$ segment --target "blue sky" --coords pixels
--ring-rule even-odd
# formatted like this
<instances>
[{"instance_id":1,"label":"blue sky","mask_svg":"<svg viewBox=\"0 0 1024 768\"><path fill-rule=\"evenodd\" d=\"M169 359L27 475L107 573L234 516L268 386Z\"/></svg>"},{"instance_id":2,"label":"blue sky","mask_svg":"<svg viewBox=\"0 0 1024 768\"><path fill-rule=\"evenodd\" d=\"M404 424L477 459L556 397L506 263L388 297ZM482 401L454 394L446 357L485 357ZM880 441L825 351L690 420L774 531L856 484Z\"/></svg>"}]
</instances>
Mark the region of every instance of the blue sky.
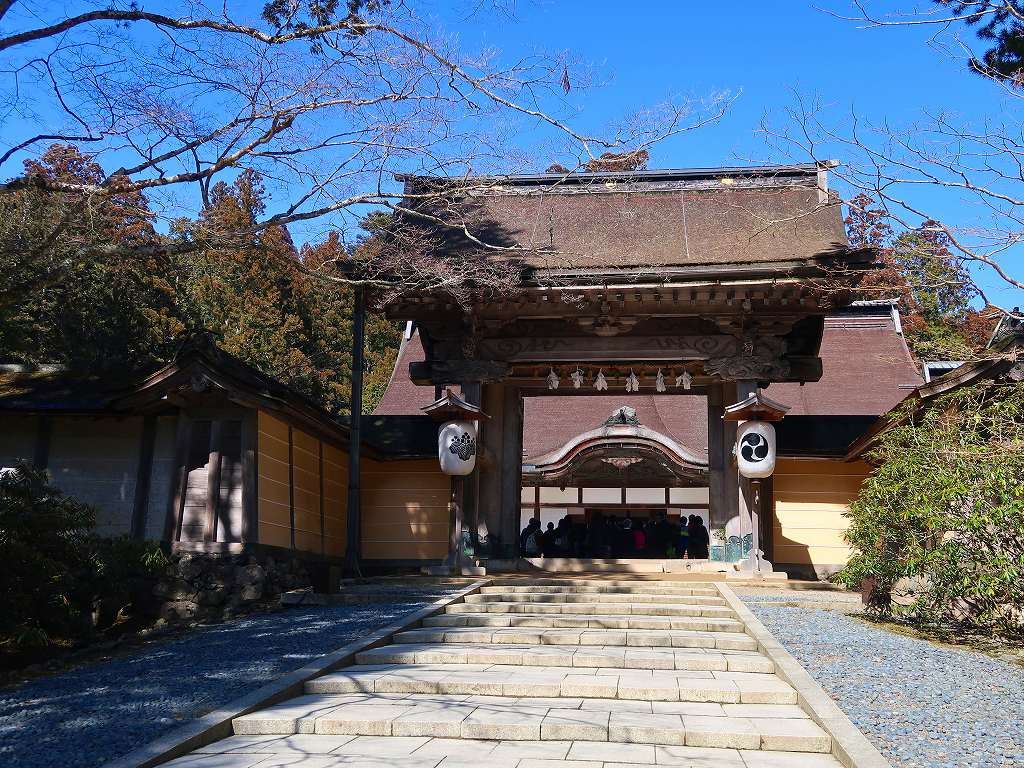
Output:
<instances>
[{"instance_id":1,"label":"blue sky","mask_svg":"<svg viewBox=\"0 0 1024 768\"><path fill-rule=\"evenodd\" d=\"M820 98L829 119L847 126L854 111L860 119L908 127L928 112L947 111L969 119L998 112L1006 106L997 87L966 70L963 56L946 53L930 42L936 28L871 28L827 14L819 6L849 15L851 7L845 0L794 0L721 4L665 0L631 4L606 0L543 0L519 3L514 21L496 14L479 14L466 21L447 10L442 2L432 4L439 24L458 33L467 46L492 45L511 57L537 49L548 51L566 50L597 67L607 83L581 96L575 123L596 130L626 113L675 95L701 97L720 90L738 94L726 117L716 126L667 140L652 151L650 166L666 168L742 164L782 160L759 130L763 120L780 127L787 123L785 108L793 103L794 93ZM977 278L993 300L1005 306L1024 303L1024 296L987 272L978 271ZM962 220L960 200L948 195L939 196L918 190L918 199L937 217ZM915 7L908 1L868 3L874 12L883 13ZM973 32L962 32L964 41L973 41Z\"/></svg>"},{"instance_id":2,"label":"blue sky","mask_svg":"<svg viewBox=\"0 0 1024 768\"><path fill-rule=\"evenodd\" d=\"M763 120L779 128L787 124L785 108L793 103L794 93L821 100L826 117L840 127L847 125L852 110L862 119L907 127L928 111L947 110L971 120L1020 107L1010 104L992 84L966 71L962 55L951 57L928 42L935 28L863 29L856 23L835 18L815 5L849 13L849 0L783 0L718 4L685 0L651 0L633 5L617 0L519 0L513 18L491 10L487 0L413 0L418 13L449 34L457 35L463 51L494 47L505 62L534 52L567 52L592 66L602 84L592 89L574 89L567 98L576 111L570 122L585 131L602 132L618 118L674 97L705 97L720 91L737 96L725 118L717 125L667 140L653 149L649 166L663 168L747 164L786 160L768 145L759 130ZM969 204L953 195L936 195L923 189L915 192L916 200L936 217L954 223L969 222ZM1004 306L1024 305L1024 297L985 271L975 275L994 301ZM868 5L879 14L915 6L929 7L927 0L876 0ZM320 239L324 223L292 227L295 240ZM518 140L526 148L542 134L526 125ZM231 5L248 8L255 18L264 0ZM550 148L538 152L539 170L559 157L544 157ZM0 128L0 135L19 129L16 118ZM821 154L844 160L842 151L824 150ZM67 10L80 10L80 0L67 0ZM479 10L467 17L466 9L475 7Z\"/></svg>"}]
</instances>

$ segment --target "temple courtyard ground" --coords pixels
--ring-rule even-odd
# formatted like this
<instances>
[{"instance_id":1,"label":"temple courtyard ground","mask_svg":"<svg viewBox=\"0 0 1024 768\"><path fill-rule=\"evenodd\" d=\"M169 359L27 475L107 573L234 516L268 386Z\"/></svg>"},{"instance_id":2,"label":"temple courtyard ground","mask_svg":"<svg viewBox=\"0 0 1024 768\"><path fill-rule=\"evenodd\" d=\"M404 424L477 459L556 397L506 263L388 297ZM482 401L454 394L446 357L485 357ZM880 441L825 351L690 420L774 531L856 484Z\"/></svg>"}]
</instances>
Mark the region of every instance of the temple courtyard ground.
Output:
<instances>
[{"instance_id":1,"label":"temple courtyard ground","mask_svg":"<svg viewBox=\"0 0 1024 768\"><path fill-rule=\"evenodd\" d=\"M176 640L137 648L121 656L0 690L0 764L35 768L45 766L91 767L105 763L210 710L432 601L435 593L416 594L404 588L404 601L304 608L202 628ZM870 624L859 617L859 596L844 593L735 587L735 592L894 766L1011 766L1024 764L1024 667L973 650L943 646ZM626 762L680 764L686 749L670 750L668 745L635 744L618 756L589 740L492 738L465 740L411 736L381 738L340 733L318 736L273 733L227 738L173 764L183 766L233 768L287 764L313 768L347 764L456 766L463 761L495 767L509 763L528 768L539 758L578 768ZM768 765L769 750L721 750L747 760L736 765ZM618 721L625 724L629 708L648 706L647 725L652 724L655 705L665 712L670 702L627 701ZM560 723L549 721L548 735L560 735L557 727L602 726L585 714ZM768 710L740 712L744 704L715 704L745 716L766 714ZM696 732L709 725L706 715L689 715ZM806 765L826 764L827 756L810 753ZM611 706L604 721L611 725ZM472 697L465 693L462 710Z\"/></svg>"},{"instance_id":2,"label":"temple courtyard ground","mask_svg":"<svg viewBox=\"0 0 1024 768\"><path fill-rule=\"evenodd\" d=\"M24 768L92 768L113 760L150 741L329 652L430 603L451 590L427 583L424 588L377 592L378 602L294 608L197 628L173 639L154 641L81 666L0 689L0 766Z\"/></svg>"}]
</instances>

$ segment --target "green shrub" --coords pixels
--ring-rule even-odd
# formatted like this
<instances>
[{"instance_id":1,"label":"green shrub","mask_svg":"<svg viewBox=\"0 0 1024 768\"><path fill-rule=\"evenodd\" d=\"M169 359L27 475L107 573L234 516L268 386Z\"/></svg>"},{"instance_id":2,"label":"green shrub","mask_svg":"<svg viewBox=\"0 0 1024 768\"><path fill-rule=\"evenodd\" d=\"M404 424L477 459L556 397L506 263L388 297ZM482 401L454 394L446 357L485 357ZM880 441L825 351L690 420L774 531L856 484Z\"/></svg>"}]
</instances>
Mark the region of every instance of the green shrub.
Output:
<instances>
[{"instance_id":1,"label":"green shrub","mask_svg":"<svg viewBox=\"0 0 1024 768\"><path fill-rule=\"evenodd\" d=\"M852 588L870 583L874 609L920 622L955 625L1010 634L1024 630L1021 608L1024 604L1024 383L989 384L960 389L937 399L915 423L905 421L885 432L870 458L879 464L850 508L847 539L856 551L837 579Z\"/></svg>"},{"instance_id":2,"label":"green shrub","mask_svg":"<svg viewBox=\"0 0 1024 768\"><path fill-rule=\"evenodd\" d=\"M110 625L129 604L139 603L152 588L152 582L165 568L167 560L156 545L123 538L100 538L94 532L96 509L69 497L50 485L47 472L22 464L0 476L0 592L3 596L3 609L0 613L0 637L24 647L46 645L53 638L79 638Z\"/></svg>"}]
</instances>

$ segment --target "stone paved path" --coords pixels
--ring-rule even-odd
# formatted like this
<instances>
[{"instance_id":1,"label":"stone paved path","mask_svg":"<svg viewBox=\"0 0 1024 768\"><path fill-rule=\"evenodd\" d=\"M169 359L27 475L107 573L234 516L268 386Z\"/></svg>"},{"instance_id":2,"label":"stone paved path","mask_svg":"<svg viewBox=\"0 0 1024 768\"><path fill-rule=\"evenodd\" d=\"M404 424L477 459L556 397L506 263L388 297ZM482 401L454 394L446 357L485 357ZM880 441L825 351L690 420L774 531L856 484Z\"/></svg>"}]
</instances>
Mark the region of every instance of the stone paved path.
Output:
<instances>
[{"instance_id":1,"label":"stone paved path","mask_svg":"<svg viewBox=\"0 0 1024 768\"><path fill-rule=\"evenodd\" d=\"M305 695L234 720L234 735L170 764L198 768L274 768L278 766L379 768L396 764L409 768L622 768L645 765L739 768L837 768L829 737L797 704L797 692L775 674L773 662L762 654L714 583L540 579L499 579L415 629L396 634L394 644L358 653L355 665L308 682Z\"/></svg>"}]
</instances>

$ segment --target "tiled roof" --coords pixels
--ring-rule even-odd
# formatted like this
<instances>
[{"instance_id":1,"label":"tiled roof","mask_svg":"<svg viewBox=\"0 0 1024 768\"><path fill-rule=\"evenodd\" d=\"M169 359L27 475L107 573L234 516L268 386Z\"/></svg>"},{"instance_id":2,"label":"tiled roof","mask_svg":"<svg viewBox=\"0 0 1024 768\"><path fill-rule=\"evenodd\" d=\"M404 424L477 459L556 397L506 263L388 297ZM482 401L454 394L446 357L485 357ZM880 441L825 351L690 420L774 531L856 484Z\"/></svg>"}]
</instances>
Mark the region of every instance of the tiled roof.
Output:
<instances>
[{"instance_id":1,"label":"tiled roof","mask_svg":"<svg viewBox=\"0 0 1024 768\"><path fill-rule=\"evenodd\" d=\"M468 230L489 244L522 248L520 255L533 267L582 270L660 267L691 267L809 261L818 257L838 255L848 250L839 200L819 188L818 169L811 165L774 168L639 172L634 174L503 177L446 181L424 177L408 182L452 186L455 196L463 194L458 205L444 207L448 216L462 216ZM449 250L472 250L477 248L454 227L439 235Z\"/></svg>"},{"instance_id":2,"label":"tiled roof","mask_svg":"<svg viewBox=\"0 0 1024 768\"><path fill-rule=\"evenodd\" d=\"M788 383L773 384L767 391L771 399L792 407L786 416L863 415L878 416L888 411L924 382L912 358L903 337L896 332L889 311L880 311L874 314L855 314L851 312L827 316L819 355L822 361L823 375L818 382L804 384Z\"/></svg>"}]
</instances>

